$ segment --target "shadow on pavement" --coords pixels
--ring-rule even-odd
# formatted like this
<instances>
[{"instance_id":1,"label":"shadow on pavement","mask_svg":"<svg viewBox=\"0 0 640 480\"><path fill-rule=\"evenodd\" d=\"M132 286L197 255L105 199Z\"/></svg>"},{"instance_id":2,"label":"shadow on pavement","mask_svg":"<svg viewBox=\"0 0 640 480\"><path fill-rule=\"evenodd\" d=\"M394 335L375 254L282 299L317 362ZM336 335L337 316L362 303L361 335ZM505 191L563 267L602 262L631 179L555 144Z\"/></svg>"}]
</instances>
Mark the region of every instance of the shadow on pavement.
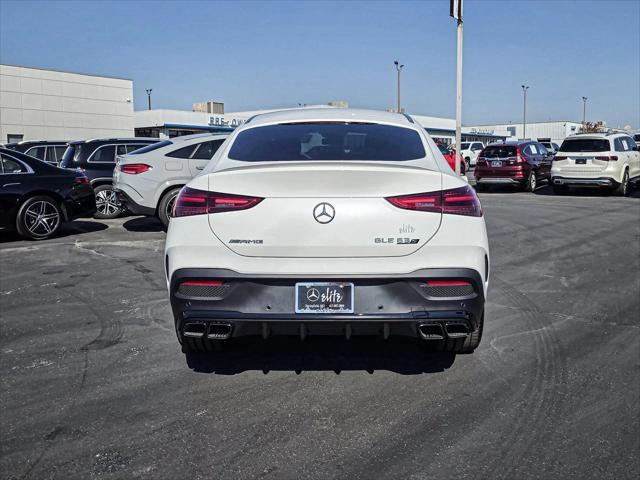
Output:
<instances>
[{"instance_id":1,"label":"shadow on pavement","mask_svg":"<svg viewBox=\"0 0 640 480\"><path fill-rule=\"evenodd\" d=\"M233 344L223 351L214 353L187 353L185 356L188 367L198 373L212 373L220 375L232 375L248 371L261 371L266 374L272 371L292 371L298 374L304 371L332 371L339 375L342 371L365 371L372 374L377 370L389 371L404 375L414 375L441 372L451 367L455 360L455 354L433 353L425 352L414 339L397 338L386 341L365 337L352 339L348 341L341 337L321 337L309 338L302 342L298 338L284 336L264 340L260 337L245 337L233 340Z\"/></svg>"},{"instance_id":2,"label":"shadow on pavement","mask_svg":"<svg viewBox=\"0 0 640 480\"><path fill-rule=\"evenodd\" d=\"M75 220L75 221L64 223L58 232L53 236L48 239L43 240L33 241L35 243L45 243L49 240L53 240L70 236L95 232L104 230L109 227L105 224L97 221L89 220ZM9 232L0 232L0 243L5 243L17 241L30 241L30 240L19 236L16 232L11 231Z\"/></svg>"},{"instance_id":3,"label":"shadow on pavement","mask_svg":"<svg viewBox=\"0 0 640 480\"><path fill-rule=\"evenodd\" d=\"M127 231L138 232L160 232L165 230L163 224L158 218L154 217L148 217L145 216L141 217L136 217L126 221L123 226Z\"/></svg>"}]
</instances>

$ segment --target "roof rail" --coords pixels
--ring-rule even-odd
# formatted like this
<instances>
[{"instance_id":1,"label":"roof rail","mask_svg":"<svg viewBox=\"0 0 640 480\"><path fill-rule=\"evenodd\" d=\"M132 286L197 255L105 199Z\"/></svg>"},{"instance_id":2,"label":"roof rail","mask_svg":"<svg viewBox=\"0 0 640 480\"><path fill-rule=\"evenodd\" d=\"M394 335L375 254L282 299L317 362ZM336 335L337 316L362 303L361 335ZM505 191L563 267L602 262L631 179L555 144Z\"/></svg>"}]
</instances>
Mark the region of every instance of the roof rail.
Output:
<instances>
[{"instance_id":1,"label":"roof rail","mask_svg":"<svg viewBox=\"0 0 640 480\"><path fill-rule=\"evenodd\" d=\"M415 123L415 122L408 114L404 113L401 114L411 123Z\"/></svg>"}]
</instances>

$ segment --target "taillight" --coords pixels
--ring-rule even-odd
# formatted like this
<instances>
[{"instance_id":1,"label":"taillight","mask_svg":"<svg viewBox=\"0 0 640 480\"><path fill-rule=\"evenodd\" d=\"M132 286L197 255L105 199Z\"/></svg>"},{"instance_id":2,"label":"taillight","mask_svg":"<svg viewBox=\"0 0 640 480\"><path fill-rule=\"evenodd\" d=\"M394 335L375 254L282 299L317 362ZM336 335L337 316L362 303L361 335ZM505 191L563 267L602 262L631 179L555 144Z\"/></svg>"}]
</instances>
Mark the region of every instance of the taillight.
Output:
<instances>
[{"instance_id":1,"label":"taillight","mask_svg":"<svg viewBox=\"0 0 640 480\"><path fill-rule=\"evenodd\" d=\"M90 183L89 179L85 176L77 176L79 177L75 177L73 183L75 185L87 185Z\"/></svg>"},{"instance_id":2,"label":"taillight","mask_svg":"<svg viewBox=\"0 0 640 480\"><path fill-rule=\"evenodd\" d=\"M253 207L263 200L263 198L257 197L252 197L214 192L205 191L184 187L180 192L175 202L173 212L173 217L179 217L206 214L218 213L230 211L244 210Z\"/></svg>"},{"instance_id":3,"label":"taillight","mask_svg":"<svg viewBox=\"0 0 640 480\"><path fill-rule=\"evenodd\" d=\"M555 156L553 160L556 161L560 161L567 160L568 157L566 156Z\"/></svg>"},{"instance_id":4,"label":"taillight","mask_svg":"<svg viewBox=\"0 0 640 480\"><path fill-rule=\"evenodd\" d=\"M395 206L402 209L450 214L481 217L482 213L481 205L473 188L467 185L459 188L435 192L389 197L385 199Z\"/></svg>"},{"instance_id":5,"label":"taillight","mask_svg":"<svg viewBox=\"0 0 640 480\"><path fill-rule=\"evenodd\" d=\"M118 167L123 173L130 174L134 174L132 175L143 173L153 168L149 165L145 164L124 164L126 165L119 164Z\"/></svg>"},{"instance_id":6,"label":"taillight","mask_svg":"<svg viewBox=\"0 0 640 480\"><path fill-rule=\"evenodd\" d=\"M615 156L596 156L594 157L596 160L605 161L617 161L619 157Z\"/></svg>"},{"instance_id":7,"label":"taillight","mask_svg":"<svg viewBox=\"0 0 640 480\"><path fill-rule=\"evenodd\" d=\"M479 157L477 160L477 166L486 166L487 164L487 160L485 158Z\"/></svg>"},{"instance_id":8,"label":"taillight","mask_svg":"<svg viewBox=\"0 0 640 480\"><path fill-rule=\"evenodd\" d=\"M513 163L518 164L522 164L526 163L526 161L521 152L520 147L516 147L516 161Z\"/></svg>"}]
</instances>

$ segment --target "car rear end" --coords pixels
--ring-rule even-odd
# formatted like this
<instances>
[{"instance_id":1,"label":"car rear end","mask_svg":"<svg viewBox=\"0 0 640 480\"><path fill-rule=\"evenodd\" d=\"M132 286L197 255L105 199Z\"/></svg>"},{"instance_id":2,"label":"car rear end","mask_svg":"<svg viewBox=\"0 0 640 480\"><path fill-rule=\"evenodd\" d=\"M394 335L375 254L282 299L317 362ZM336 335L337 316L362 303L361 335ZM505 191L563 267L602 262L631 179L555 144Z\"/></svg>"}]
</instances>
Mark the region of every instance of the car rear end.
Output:
<instances>
[{"instance_id":1,"label":"car rear end","mask_svg":"<svg viewBox=\"0 0 640 480\"><path fill-rule=\"evenodd\" d=\"M173 142L169 140L165 140L147 145L126 155L117 155L116 164L113 174L113 188L122 206L132 213L138 215L154 215L156 210L156 197L159 184L162 180L163 172L167 171L163 161L165 160L162 154L158 155L158 152L163 152L165 147L171 146Z\"/></svg>"},{"instance_id":2,"label":"car rear end","mask_svg":"<svg viewBox=\"0 0 640 480\"><path fill-rule=\"evenodd\" d=\"M96 211L96 203L94 191L88 178L81 172L73 172L74 174L70 181L71 184L68 195L65 199L65 208L67 220L72 220L76 218L92 216Z\"/></svg>"},{"instance_id":3,"label":"car rear end","mask_svg":"<svg viewBox=\"0 0 640 480\"><path fill-rule=\"evenodd\" d=\"M551 171L551 182L553 186L564 187L572 186L601 187L615 188L622 180L623 169L621 167L622 160L615 151L612 140L604 136L579 136L565 139L554 159Z\"/></svg>"},{"instance_id":4,"label":"car rear end","mask_svg":"<svg viewBox=\"0 0 640 480\"><path fill-rule=\"evenodd\" d=\"M530 172L530 167L522 153L520 145L516 144L494 144L486 147L482 150L478 157L474 174L477 184L483 185L490 184L506 184L522 186L528 177Z\"/></svg>"},{"instance_id":5,"label":"car rear end","mask_svg":"<svg viewBox=\"0 0 640 480\"><path fill-rule=\"evenodd\" d=\"M170 297L178 334L184 344L206 350L211 341L246 335L268 336L282 334L300 336L331 334L349 338L353 335L406 335L437 342L462 344L480 331L488 274L488 246L481 208L474 191L452 173L416 166L416 159L433 158L430 149L436 146L412 125L389 142L374 136L388 133L372 124L347 125L347 132L323 127L332 122L308 122L290 125L301 144L291 145L277 137L281 130L251 132L247 127L236 133L226 153L228 167L194 178L179 195L167 236L165 264ZM397 161L369 153L386 149L385 143L397 147ZM351 160L366 143L371 161ZM279 158L270 157L269 142L275 139Z\"/></svg>"}]
</instances>

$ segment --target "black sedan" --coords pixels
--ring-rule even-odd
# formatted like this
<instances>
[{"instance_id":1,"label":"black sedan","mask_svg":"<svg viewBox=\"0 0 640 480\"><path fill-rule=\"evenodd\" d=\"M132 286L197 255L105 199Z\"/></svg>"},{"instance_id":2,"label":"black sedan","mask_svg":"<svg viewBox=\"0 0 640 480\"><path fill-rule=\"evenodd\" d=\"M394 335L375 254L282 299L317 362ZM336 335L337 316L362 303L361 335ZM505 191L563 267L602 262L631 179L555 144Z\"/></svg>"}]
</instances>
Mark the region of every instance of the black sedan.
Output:
<instances>
[{"instance_id":1,"label":"black sedan","mask_svg":"<svg viewBox=\"0 0 640 480\"><path fill-rule=\"evenodd\" d=\"M0 230L16 230L20 235L36 240L48 238L55 234L64 222L83 216L91 216L96 210L95 195L87 177L80 172L62 169L48 164L28 155L12 150L0 148Z\"/></svg>"}]
</instances>

